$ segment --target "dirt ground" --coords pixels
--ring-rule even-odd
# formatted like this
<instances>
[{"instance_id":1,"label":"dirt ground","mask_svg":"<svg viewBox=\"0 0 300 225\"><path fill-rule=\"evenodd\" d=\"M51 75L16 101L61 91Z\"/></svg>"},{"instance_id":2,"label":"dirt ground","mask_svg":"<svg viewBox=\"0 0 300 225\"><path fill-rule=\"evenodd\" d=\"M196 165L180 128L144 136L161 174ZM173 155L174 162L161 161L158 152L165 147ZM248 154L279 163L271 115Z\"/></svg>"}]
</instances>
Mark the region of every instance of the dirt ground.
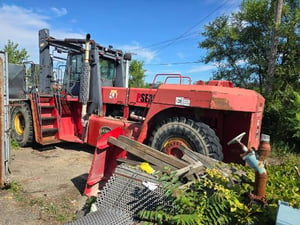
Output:
<instances>
[{"instance_id":1,"label":"dirt ground","mask_svg":"<svg viewBox=\"0 0 300 225\"><path fill-rule=\"evenodd\" d=\"M23 148L11 150L11 157L9 181L10 185L5 189L0 190L0 224L3 225L28 225L59 224L63 224L83 214L82 210L88 198L82 195L87 175L90 167L93 154L93 149L87 146L65 143L55 147L55 148L40 150L29 148Z\"/></svg>"}]
</instances>

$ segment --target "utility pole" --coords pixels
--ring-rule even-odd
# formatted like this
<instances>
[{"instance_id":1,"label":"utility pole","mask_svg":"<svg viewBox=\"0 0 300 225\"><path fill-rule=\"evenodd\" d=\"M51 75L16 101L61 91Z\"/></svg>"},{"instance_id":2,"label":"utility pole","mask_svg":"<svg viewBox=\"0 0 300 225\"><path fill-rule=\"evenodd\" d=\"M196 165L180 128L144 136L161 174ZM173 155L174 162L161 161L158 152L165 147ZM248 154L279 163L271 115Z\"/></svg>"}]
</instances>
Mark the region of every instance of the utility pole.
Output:
<instances>
[{"instance_id":1,"label":"utility pole","mask_svg":"<svg viewBox=\"0 0 300 225\"><path fill-rule=\"evenodd\" d=\"M268 72L267 70L266 94L270 94L272 91L272 83L274 75L276 61L277 49L278 43L279 29L281 22L282 8L283 4L283 0L278 0L277 2L277 6L275 18L275 25L272 32L271 43L270 53L269 57Z\"/></svg>"}]
</instances>

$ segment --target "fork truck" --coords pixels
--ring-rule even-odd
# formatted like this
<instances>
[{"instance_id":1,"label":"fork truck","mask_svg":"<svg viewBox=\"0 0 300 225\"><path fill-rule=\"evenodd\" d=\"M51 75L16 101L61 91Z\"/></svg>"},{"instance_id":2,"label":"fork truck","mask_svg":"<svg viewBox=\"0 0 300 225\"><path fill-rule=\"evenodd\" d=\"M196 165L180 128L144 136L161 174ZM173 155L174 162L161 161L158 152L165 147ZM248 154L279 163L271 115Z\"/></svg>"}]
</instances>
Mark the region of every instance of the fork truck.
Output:
<instances>
[{"instance_id":1,"label":"fork truck","mask_svg":"<svg viewBox=\"0 0 300 225\"><path fill-rule=\"evenodd\" d=\"M128 87L128 65L131 59L131 54L115 49L111 46L105 47L92 40L89 34L83 39L57 39L50 36L48 29L41 29L39 33L39 45L40 61L39 65L31 64L30 70L21 65L10 65L9 77L11 112L11 134L20 146L30 145L34 142L44 145L53 144L64 141L80 143L85 143L92 146L97 146L97 141L108 132L120 127L126 130L127 135L138 142L146 144L154 148L179 157L183 155L178 146L184 145L193 150L216 159L228 162L242 162L238 154L231 154L236 148L231 146L231 151L226 144L232 137L243 132L247 133L244 140L246 146L258 148L259 143L264 102L264 98L255 91L234 87L230 81L212 80L208 82L198 81L193 83L189 77L178 74L157 74L150 88L142 88ZM154 84L160 78L164 79L159 85Z\"/></svg>"}]
</instances>

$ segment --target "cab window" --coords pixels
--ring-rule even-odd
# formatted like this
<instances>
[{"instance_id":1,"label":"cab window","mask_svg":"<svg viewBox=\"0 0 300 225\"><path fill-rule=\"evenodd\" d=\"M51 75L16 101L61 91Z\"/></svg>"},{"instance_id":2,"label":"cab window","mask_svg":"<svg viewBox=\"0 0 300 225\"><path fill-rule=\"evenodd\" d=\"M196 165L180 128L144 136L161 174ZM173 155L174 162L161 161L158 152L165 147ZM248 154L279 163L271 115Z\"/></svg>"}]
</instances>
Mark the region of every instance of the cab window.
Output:
<instances>
[{"instance_id":1,"label":"cab window","mask_svg":"<svg viewBox=\"0 0 300 225\"><path fill-rule=\"evenodd\" d=\"M100 68L101 78L107 80L114 80L116 75L116 65L114 61L113 60L105 59L100 59Z\"/></svg>"}]
</instances>

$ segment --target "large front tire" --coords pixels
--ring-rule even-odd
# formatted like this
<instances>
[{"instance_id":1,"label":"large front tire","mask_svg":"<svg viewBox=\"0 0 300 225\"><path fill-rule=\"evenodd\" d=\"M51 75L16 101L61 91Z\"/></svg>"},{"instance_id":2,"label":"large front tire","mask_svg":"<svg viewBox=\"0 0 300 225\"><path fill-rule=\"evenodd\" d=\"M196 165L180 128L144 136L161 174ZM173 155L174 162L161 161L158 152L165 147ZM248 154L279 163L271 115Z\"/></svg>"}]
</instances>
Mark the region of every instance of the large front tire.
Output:
<instances>
[{"instance_id":1,"label":"large front tire","mask_svg":"<svg viewBox=\"0 0 300 225\"><path fill-rule=\"evenodd\" d=\"M182 117L175 117L164 121L158 126L154 130L150 139L149 140L152 147L168 154L174 155L180 158L182 156L182 152L178 149L179 145L184 145L197 152L215 159L219 160L223 160L223 155L221 146L218 138L213 130L207 125L201 122L196 122L190 119Z\"/></svg>"},{"instance_id":2,"label":"large front tire","mask_svg":"<svg viewBox=\"0 0 300 225\"><path fill-rule=\"evenodd\" d=\"M31 111L28 104L26 103L25 103L21 105L13 107L11 111L11 137L20 145L18 146L24 147L32 144L33 142L33 125Z\"/></svg>"}]
</instances>

